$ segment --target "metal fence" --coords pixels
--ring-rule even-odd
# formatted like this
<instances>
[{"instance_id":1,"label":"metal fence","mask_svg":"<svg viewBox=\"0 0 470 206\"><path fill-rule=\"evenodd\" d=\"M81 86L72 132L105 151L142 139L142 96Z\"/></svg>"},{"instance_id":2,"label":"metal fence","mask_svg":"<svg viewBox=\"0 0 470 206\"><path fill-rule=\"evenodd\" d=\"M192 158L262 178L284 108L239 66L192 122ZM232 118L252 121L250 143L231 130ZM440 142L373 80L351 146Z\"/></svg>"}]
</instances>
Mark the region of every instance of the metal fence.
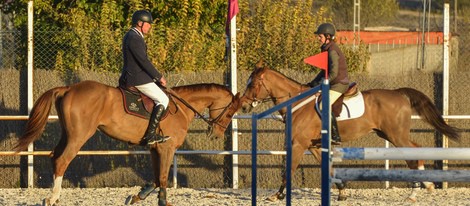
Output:
<instances>
[{"instance_id":1,"label":"metal fence","mask_svg":"<svg viewBox=\"0 0 470 206\"><path fill-rule=\"evenodd\" d=\"M69 168L65 178L64 187L94 187L139 185L152 180L149 157L145 155L134 155L130 156L78 156ZM0 88L1 94L0 115L27 115L26 92L26 38L23 31L1 30L0 35L1 44L0 51ZM423 45L406 43L406 47L411 51L407 55L414 66L406 67L407 71L390 75L385 72L375 72L351 74L351 79L359 83L361 89L411 87L422 91L433 99L438 106L442 108L442 74L437 67L430 71L418 67L419 56L426 52L426 58L441 60L439 45L432 50L422 50ZM119 74L111 74L98 71L65 70L61 67L64 57L74 56L80 62L81 57L66 52L69 45L34 44L34 55L34 100L49 88L88 79L116 85ZM231 156L202 154L182 154L177 156L178 168L177 178L179 186L192 187L231 187L233 182ZM450 115L467 115L470 110L466 93L470 76L467 66L470 62L470 52L466 46L470 40L468 34L470 27L469 21L464 17L456 17L456 24L451 24L452 38L458 41L453 45L457 48L452 55L458 60L451 68L450 83ZM179 150L192 151L231 151L231 140L230 136L223 140L210 140L204 138L205 124L196 120L185 143ZM404 64L390 59L402 59L404 44L392 43L378 44L377 50L372 43L369 48L372 53L372 60L368 63L373 70L388 69L394 64ZM259 150L281 151L284 149L283 123L269 118L260 122ZM259 158L259 187L275 188L279 185L284 163L283 157L278 155L267 155ZM0 187L16 187L25 186L25 159L17 156L2 157ZM211 82L224 84L226 76L223 71L202 73L167 73L170 86L195 83ZM319 187L319 165L312 158L306 156L294 177L294 185L298 187ZM24 121L20 120L0 121L0 150L9 152L15 140L22 132ZM98 132L82 150L110 150L137 151L142 149L129 146L125 143L117 142ZM35 185L39 187L49 187L52 183L52 175L49 160L44 156L37 156L35 160ZM412 128L413 139L424 146L436 146L437 134L419 120L414 120ZM51 150L59 139L60 128L57 122L50 122L40 141L35 144L35 150L42 151ZM239 150L251 150L251 120L239 119ZM249 156L239 156L239 187L249 187L251 162ZM449 119L450 123L463 129L463 141L459 143L450 142L450 147L470 147L468 130L469 120L463 119ZM299 82L307 82L316 74L316 70L301 72L282 67L277 69ZM419 29L422 22L417 8L414 12L402 12L397 15L396 22L407 19L406 24ZM381 147L385 144L382 140L371 135L356 142L347 143L343 146ZM243 91L250 72L245 70L253 65L239 65L238 88ZM369 167L382 167L384 163L380 161L348 161L341 164ZM48 31L34 31L35 42L60 36L60 34ZM285 65L285 58L270 58L271 54L261 51L258 56L267 58L269 66ZM121 57L118 52L105 54L112 67L121 68ZM442 18L436 14L430 31L442 31ZM383 187L382 183L353 183L351 187ZM466 168L469 161L451 161L450 168ZM405 167L403 161L391 161L392 168ZM255 40L248 36L243 39L245 45L256 44ZM254 111L259 112L273 105L268 103ZM245 58L246 53L238 52L238 58ZM427 162L427 167L434 167L436 162ZM184 36L180 36L179 42L184 43ZM462 183L455 183L456 186L467 186ZM389 26L398 26L394 23L387 22ZM100 58L87 58L99 62ZM300 65L298 61L290 65ZM351 29L347 27L338 29Z\"/></svg>"}]
</instances>

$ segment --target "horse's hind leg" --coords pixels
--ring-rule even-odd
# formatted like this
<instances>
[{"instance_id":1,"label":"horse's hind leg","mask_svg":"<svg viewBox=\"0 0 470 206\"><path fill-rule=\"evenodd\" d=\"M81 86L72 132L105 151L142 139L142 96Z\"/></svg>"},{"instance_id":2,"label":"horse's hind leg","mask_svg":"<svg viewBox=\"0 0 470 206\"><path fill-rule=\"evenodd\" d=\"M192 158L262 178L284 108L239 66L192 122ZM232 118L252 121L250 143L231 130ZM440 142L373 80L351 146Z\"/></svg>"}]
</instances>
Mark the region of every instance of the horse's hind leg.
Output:
<instances>
[{"instance_id":1,"label":"horse's hind leg","mask_svg":"<svg viewBox=\"0 0 470 206\"><path fill-rule=\"evenodd\" d=\"M407 164L410 169L421 170L425 170L425 161L423 160L406 160ZM415 201L416 201L416 198L417 192L420 188L420 186L419 182L413 182L412 185L412 193L409 198L410 200ZM434 183L430 182L422 182L422 183L427 190L430 191L434 190L435 187ZM410 140L411 144L412 142L413 147L420 147L418 144Z\"/></svg>"},{"instance_id":2,"label":"horse's hind leg","mask_svg":"<svg viewBox=\"0 0 470 206\"><path fill-rule=\"evenodd\" d=\"M421 146L414 142L409 139L409 133L405 133L405 131L402 131L401 135L386 136L384 133L377 133L382 137L388 139L391 143L397 147L414 147L416 148ZM422 160L406 160L407 164L410 169L421 170L425 170L424 161ZM413 182L412 185L412 191L408 198L409 201L416 202L417 200L417 194L420 189L420 183L418 182ZM434 189L434 183L430 182L422 182L426 189L427 187L428 191L430 191ZM387 138L388 137L402 137L401 139L397 139Z\"/></svg>"},{"instance_id":3,"label":"horse's hind leg","mask_svg":"<svg viewBox=\"0 0 470 206\"><path fill-rule=\"evenodd\" d=\"M406 161L410 169L425 170L424 161L422 160L410 160ZM412 185L412 191L408 198L410 201L415 202L417 201L418 190L419 191L421 187L421 186L420 182L413 182ZM430 182L422 182L422 183L424 186L429 192L434 190L435 186L434 187L434 183ZM417 144L413 142L415 145Z\"/></svg>"},{"instance_id":4,"label":"horse's hind leg","mask_svg":"<svg viewBox=\"0 0 470 206\"><path fill-rule=\"evenodd\" d=\"M63 134L58 145L55 148L53 152L51 157L53 166L54 174L54 180L51 197L46 199L45 200L45 205L54 205L58 202L62 188L61 186L63 179L64 174L70 163L75 157L80 149L86 141L94 133L88 134L88 138L84 138L80 140L68 138L67 140L66 132L63 130Z\"/></svg>"},{"instance_id":5,"label":"horse's hind leg","mask_svg":"<svg viewBox=\"0 0 470 206\"><path fill-rule=\"evenodd\" d=\"M57 203L60 196L61 190L61 186L63 178L63 174L59 176L59 173L57 173L57 169L58 167L56 163L57 158L63 153L63 149L61 148L65 148L66 144L66 138L62 137L52 153L51 154L51 159L53 167L53 173L54 171L53 180L54 180L53 185L51 197L44 200L44 205L54 205Z\"/></svg>"},{"instance_id":6,"label":"horse's hind leg","mask_svg":"<svg viewBox=\"0 0 470 206\"><path fill-rule=\"evenodd\" d=\"M408 200L415 202L417 201L417 197L418 193L421 188L421 186L420 182L415 182L412 182L412 189L411 193L408 197ZM410 169L412 169L425 170L424 163L424 161L422 160L408 160L410 161L406 161ZM422 182L422 183L429 192L435 189L434 183L430 182Z\"/></svg>"}]
</instances>

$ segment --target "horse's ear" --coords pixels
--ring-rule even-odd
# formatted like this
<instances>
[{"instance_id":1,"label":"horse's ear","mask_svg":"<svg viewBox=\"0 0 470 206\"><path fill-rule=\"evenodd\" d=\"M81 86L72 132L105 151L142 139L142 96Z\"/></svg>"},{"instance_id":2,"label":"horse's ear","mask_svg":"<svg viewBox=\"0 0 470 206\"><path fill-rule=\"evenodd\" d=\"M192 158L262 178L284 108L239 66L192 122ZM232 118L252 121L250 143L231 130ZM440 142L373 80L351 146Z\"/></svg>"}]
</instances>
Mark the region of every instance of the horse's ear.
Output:
<instances>
[{"instance_id":1,"label":"horse's ear","mask_svg":"<svg viewBox=\"0 0 470 206\"><path fill-rule=\"evenodd\" d=\"M256 69L259 69L264 67L264 62L262 58L261 58L256 65Z\"/></svg>"},{"instance_id":2,"label":"horse's ear","mask_svg":"<svg viewBox=\"0 0 470 206\"><path fill-rule=\"evenodd\" d=\"M235 106L237 110L238 111L241 107L241 103L240 92L237 92L234 97L232 101L232 102Z\"/></svg>"},{"instance_id":3,"label":"horse's ear","mask_svg":"<svg viewBox=\"0 0 470 206\"><path fill-rule=\"evenodd\" d=\"M232 103L238 103L240 100L240 92L237 92L233 98L232 101Z\"/></svg>"},{"instance_id":4,"label":"horse's ear","mask_svg":"<svg viewBox=\"0 0 470 206\"><path fill-rule=\"evenodd\" d=\"M240 97L240 92L237 92L235 95L235 99L239 99Z\"/></svg>"}]
</instances>

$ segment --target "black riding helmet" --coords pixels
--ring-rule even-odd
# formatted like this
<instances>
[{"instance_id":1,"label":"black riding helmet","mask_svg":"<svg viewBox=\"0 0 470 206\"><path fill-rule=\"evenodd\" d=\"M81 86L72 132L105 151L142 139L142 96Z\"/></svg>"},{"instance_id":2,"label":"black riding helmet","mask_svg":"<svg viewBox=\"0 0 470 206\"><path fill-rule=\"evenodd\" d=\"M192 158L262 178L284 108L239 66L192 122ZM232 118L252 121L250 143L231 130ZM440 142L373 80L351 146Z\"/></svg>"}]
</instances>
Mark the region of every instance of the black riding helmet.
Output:
<instances>
[{"instance_id":1,"label":"black riding helmet","mask_svg":"<svg viewBox=\"0 0 470 206\"><path fill-rule=\"evenodd\" d=\"M146 10L139 10L135 12L134 13L132 16L132 26L136 26L138 22L139 21L146 22L151 24L153 21L153 20L152 16L150 12Z\"/></svg>"},{"instance_id":2,"label":"black riding helmet","mask_svg":"<svg viewBox=\"0 0 470 206\"><path fill-rule=\"evenodd\" d=\"M320 34L329 35L333 38L334 38L336 31L335 26L333 24L329 23L323 23L318 27L316 32L313 33L316 34Z\"/></svg>"}]
</instances>

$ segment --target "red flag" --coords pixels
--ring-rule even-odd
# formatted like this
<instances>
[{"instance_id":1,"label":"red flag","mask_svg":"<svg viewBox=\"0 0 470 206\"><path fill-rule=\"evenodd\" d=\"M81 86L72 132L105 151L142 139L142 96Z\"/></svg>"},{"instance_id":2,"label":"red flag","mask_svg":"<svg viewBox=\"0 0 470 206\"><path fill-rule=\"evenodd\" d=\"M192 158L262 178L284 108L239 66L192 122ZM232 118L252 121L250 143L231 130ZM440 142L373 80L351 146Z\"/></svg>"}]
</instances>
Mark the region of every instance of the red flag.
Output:
<instances>
[{"instance_id":1,"label":"red flag","mask_svg":"<svg viewBox=\"0 0 470 206\"><path fill-rule=\"evenodd\" d=\"M239 12L238 1L236 0L228 0L228 11L226 23L226 32L227 36L230 36L230 23L232 18Z\"/></svg>"},{"instance_id":2,"label":"red flag","mask_svg":"<svg viewBox=\"0 0 470 206\"><path fill-rule=\"evenodd\" d=\"M306 63L319 68L323 70L325 70L325 75L327 79L328 77L328 52L326 51L324 52L320 52L322 53L309 57L305 58L304 61Z\"/></svg>"}]
</instances>

